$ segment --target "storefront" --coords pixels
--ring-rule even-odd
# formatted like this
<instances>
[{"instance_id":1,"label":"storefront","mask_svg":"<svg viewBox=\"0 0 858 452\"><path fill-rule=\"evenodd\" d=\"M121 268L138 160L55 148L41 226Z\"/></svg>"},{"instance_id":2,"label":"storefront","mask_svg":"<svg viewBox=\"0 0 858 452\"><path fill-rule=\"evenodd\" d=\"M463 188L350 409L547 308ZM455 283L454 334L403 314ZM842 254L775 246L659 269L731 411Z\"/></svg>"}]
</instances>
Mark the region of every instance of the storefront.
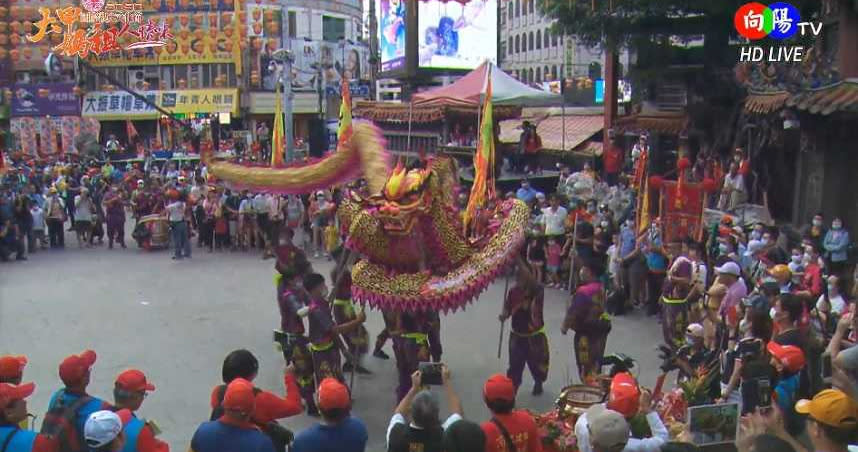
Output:
<instances>
[{"instance_id":1,"label":"storefront","mask_svg":"<svg viewBox=\"0 0 858 452\"><path fill-rule=\"evenodd\" d=\"M318 94L315 92L293 92L292 107L294 131L294 138L307 142L309 135L309 125L311 120L318 117L319 109ZM255 131L257 122L266 121L270 127L273 122L275 107L275 101L276 97L275 93L263 92L254 92L250 94L250 111L252 122L249 129Z\"/></svg>"},{"instance_id":2,"label":"storefront","mask_svg":"<svg viewBox=\"0 0 858 452\"><path fill-rule=\"evenodd\" d=\"M12 94L10 128L13 136L12 147L34 157L47 158L59 156L69 152L76 152L76 140L79 142L89 136L96 138L99 134L99 124L95 121L80 118L80 99L74 92L74 83L46 83L44 84L15 84L12 88Z\"/></svg>"},{"instance_id":3,"label":"storefront","mask_svg":"<svg viewBox=\"0 0 858 452\"><path fill-rule=\"evenodd\" d=\"M177 150L187 146L186 137L168 122L162 120L162 113L151 104L158 105L162 109L171 112L175 118L190 120L197 135L206 132L206 127L210 127L214 118L220 124L226 125L239 116L239 93L237 88L213 88L209 89L158 91L143 91L139 93L151 103L147 103L129 93L117 91L112 92L98 91L87 93L83 99L82 115L87 118L95 118L104 125L104 134L113 133L123 142L127 142L128 134L137 133L147 148L161 148ZM224 140L221 147L231 146L231 140Z\"/></svg>"}]
</instances>

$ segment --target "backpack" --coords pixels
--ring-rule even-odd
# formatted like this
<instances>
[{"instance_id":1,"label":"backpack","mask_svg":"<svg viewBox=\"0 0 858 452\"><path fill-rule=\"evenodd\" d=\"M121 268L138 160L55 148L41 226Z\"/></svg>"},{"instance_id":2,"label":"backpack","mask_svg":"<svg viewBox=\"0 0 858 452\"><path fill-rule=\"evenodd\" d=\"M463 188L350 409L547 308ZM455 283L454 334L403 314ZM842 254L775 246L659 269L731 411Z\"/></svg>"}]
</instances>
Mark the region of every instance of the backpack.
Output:
<instances>
[{"instance_id":1,"label":"backpack","mask_svg":"<svg viewBox=\"0 0 858 452\"><path fill-rule=\"evenodd\" d=\"M83 396L79 398L71 404L67 404L65 400L65 391L57 397L56 402L45 415L40 432L42 434L55 438L59 445L58 450L61 452L79 452L88 450L84 442L83 432L78 432L76 422L80 408L81 408L93 399L89 396Z\"/></svg>"},{"instance_id":2,"label":"backpack","mask_svg":"<svg viewBox=\"0 0 858 452\"><path fill-rule=\"evenodd\" d=\"M272 421L262 425L257 425L264 434L270 438L274 446L275 451L280 452L285 452L287 447L291 443L294 438L293 432L279 424L277 421ZM227 385L219 385L217 389L217 396L218 404L212 411L210 417L210 421L215 421L224 415L223 401L225 396ZM254 395L258 395L262 390L254 386L253 390Z\"/></svg>"}]
</instances>

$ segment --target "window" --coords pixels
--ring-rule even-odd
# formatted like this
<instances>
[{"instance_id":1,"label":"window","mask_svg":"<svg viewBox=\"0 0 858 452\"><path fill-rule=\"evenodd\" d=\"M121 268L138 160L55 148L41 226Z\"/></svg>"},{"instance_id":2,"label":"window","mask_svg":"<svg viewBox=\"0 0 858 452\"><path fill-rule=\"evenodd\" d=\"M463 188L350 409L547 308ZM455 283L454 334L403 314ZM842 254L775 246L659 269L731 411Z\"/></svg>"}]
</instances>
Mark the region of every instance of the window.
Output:
<instances>
[{"instance_id":1,"label":"window","mask_svg":"<svg viewBox=\"0 0 858 452\"><path fill-rule=\"evenodd\" d=\"M534 12L534 8L535 0L527 0L529 5L529 13L533 14Z\"/></svg>"},{"instance_id":2,"label":"window","mask_svg":"<svg viewBox=\"0 0 858 452\"><path fill-rule=\"evenodd\" d=\"M546 65L543 70L544 77L547 81L550 77L549 67Z\"/></svg>"},{"instance_id":3,"label":"window","mask_svg":"<svg viewBox=\"0 0 858 452\"><path fill-rule=\"evenodd\" d=\"M297 36L296 32L297 32L297 11L288 11L288 22L289 38L296 38Z\"/></svg>"},{"instance_id":4,"label":"window","mask_svg":"<svg viewBox=\"0 0 858 452\"><path fill-rule=\"evenodd\" d=\"M533 68L530 68L528 71L528 83L532 83L534 80L534 72Z\"/></svg>"},{"instance_id":5,"label":"window","mask_svg":"<svg viewBox=\"0 0 858 452\"><path fill-rule=\"evenodd\" d=\"M512 2L511 1L508 5L508 18L511 19L513 18L514 10Z\"/></svg>"},{"instance_id":6,"label":"window","mask_svg":"<svg viewBox=\"0 0 858 452\"><path fill-rule=\"evenodd\" d=\"M508 39L507 49L508 49L509 54L513 54L514 52L514 48L513 41L514 43L513 37L510 36Z\"/></svg>"},{"instance_id":7,"label":"window","mask_svg":"<svg viewBox=\"0 0 858 452\"><path fill-rule=\"evenodd\" d=\"M529 40L528 50L533 50L534 48L534 35L532 31L530 33L529 31L528 42Z\"/></svg>"},{"instance_id":8,"label":"window","mask_svg":"<svg viewBox=\"0 0 858 452\"><path fill-rule=\"evenodd\" d=\"M528 15L527 14L527 10L528 8L527 3L531 0L522 0L522 16Z\"/></svg>"},{"instance_id":9,"label":"window","mask_svg":"<svg viewBox=\"0 0 858 452\"><path fill-rule=\"evenodd\" d=\"M520 51L520 39L519 35L516 35L515 38L515 53L519 53Z\"/></svg>"},{"instance_id":10,"label":"window","mask_svg":"<svg viewBox=\"0 0 858 452\"><path fill-rule=\"evenodd\" d=\"M552 33L552 46L556 47L558 44L558 31L557 33L556 31Z\"/></svg>"},{"instance_id":11,"label":"window","mask_svg":"<svg viewBox=\"0 0 858 452\"><path fill-rule=\"evenodd\" d=\"M521 0L515 0L515 17L519 17L521 12Z\"/></svg>"},{"instance_id":12,"label":"window","mask_svg":"<svg viewBox=\"0 0 858 452\"><path fill-rule=\"evenodd\" d=\"M323 33L323 41L335 42L345 37L345 19L327 16L323 16L323 21L322 25Z\"/></svg>"},{"instance_id":13,"label":"window","mask_svg":"<svg viewBox=\"0 0 858 452\"><path fill-rule=\"evenodd\" d=\"M552 74L552 79L557 80L558 78L557 65L553 65L552 68L551 72Z\"/></svg>"},{"instance_id":14,"label":"window","mask_svg":"<svg viewBox=\"0 0 858 452\"><path fill-rule=\"evenodd\" d=\"M536 47L537 49L541 49L542 47L542 42L541 31L539 30L537 30L536 35Z\"/></svg>"},{"instance_id":15,"label":"window","mask_svg":"<svg viewBox=\"0 0 858 452\"><path fill-rule=\"evenodd\" d=\"M542 76L541 68L537 67L536 72L536 82L541 82Z\"/></svg>"},{"instance_id":16,"label":"window","mask_svg":"<svg viewBox=\"0 0 858 452\"><path fill-rule=\"evenodd\" d=\"M549 29L546 29L543 36L544 36L544 38L543 47L547 49L549 47L550 41L549 43L550 35L551 34Z\"/></svg>"}]
</instances>

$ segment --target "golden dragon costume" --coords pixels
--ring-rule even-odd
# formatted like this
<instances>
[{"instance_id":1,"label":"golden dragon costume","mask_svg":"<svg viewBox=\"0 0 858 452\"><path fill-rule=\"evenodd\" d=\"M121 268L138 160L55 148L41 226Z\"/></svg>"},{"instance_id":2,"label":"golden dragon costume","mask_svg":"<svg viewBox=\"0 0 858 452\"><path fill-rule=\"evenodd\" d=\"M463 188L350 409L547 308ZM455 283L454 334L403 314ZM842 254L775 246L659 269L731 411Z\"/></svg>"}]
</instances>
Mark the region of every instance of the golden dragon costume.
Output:
<instances>
[{"instance_id":1,"label":"golden dragon costume","mask_svg":"<svg viewBox=\"0 0 858 452\"><path fill-rule=\"evenodd\" d=\"M209 161L209 173L236 186L282 193L304 193L337 183L342 184L362 176L367 180L370 196L363 196L351 191L341 204L337 213L346 248L360 255L352 270L352 300L386 310L418 310L449 311L458 309L477 297L499 273L516 258L523 243L529 212L525 204L515 199L503 201L496 209L482 238L474 242L465 237L459 212L454 203L457 184L456 162L448 158L438 158L428 161L425 167L408 170L399 165L390 172L382 138L377 128L367 121L353 121L353 137L339 144L336 152L321 160L307 165L283 168L251 167L224 162Z\"/></svg>"}]
</instances>

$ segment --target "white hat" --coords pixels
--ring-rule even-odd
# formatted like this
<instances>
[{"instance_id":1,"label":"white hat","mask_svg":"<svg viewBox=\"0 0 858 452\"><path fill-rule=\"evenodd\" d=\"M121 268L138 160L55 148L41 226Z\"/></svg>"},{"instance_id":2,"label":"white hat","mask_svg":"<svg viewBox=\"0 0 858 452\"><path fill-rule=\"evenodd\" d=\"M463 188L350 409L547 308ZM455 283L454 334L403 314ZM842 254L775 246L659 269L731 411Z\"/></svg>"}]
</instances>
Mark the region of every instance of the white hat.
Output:
<instances>
[{"instance_id":1,"label":"white hat","mask_svg":"<svg viewBox=\"0 0 858 452\"><path fill-rule=\"evenodd\" d=\"M734 261L729 261L718 267L715 268L715 272L719 274L727 274L735 276L740 276L741 272L740 268Z\"/></svg>"},{"instance_id":2,"label":"white hat","mask_svg":"<svg viewBox=\"0 0 858 452\"><path fill-rule=\"evenodd\" d=\"M608 449L617 447L627 444L630 434L630 429L627 421L621 414L613 410L606 409L604 404L597 404L590 408L586 411L587 421L589 427L591 444L597 444L602 447Z\"/></svg>"},{"instance_id":3,"label":"white hat","mask_svg":"<svg viewBox=\"0 0 858 452\"><path fill-rule=\"evenodd\" d=\"M92 448L99 448L110 443L119 435L123 428L123 424L118 414L107 410L93 412L86 421L84 429L84 437L88 446Z\"/></svg>"},{"instance_id":4,"label":"white hat","mask_svg":"<svg viewBox=\"0 0 858 452\"><path fill-rule=\"evenodd\" d=\"M697 323L689 324L686 330L686 334L699 338L703 337L704 333L704 328L701 324Z\"/></svg>"}]
</instances>

